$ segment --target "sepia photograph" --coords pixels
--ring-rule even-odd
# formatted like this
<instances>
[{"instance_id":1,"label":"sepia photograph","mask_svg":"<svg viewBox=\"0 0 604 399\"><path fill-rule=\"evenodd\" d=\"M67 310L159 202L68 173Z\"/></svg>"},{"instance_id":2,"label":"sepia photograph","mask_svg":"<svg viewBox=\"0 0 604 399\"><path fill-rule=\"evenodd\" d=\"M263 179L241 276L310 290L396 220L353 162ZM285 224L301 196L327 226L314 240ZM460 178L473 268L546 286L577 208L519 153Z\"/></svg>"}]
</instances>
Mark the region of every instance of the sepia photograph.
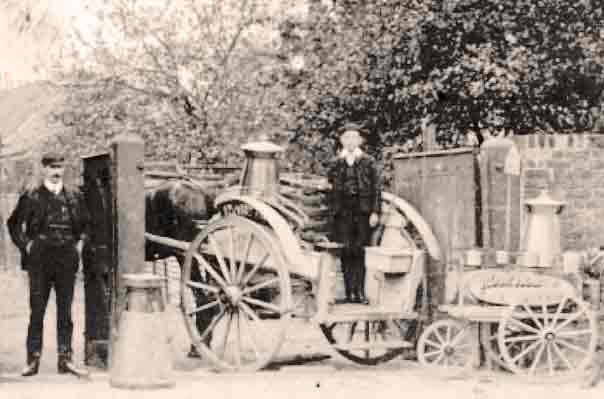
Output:
<instances>
[{"instance_id":1,"label":"sepia photograph","mask_svg":"<svg viewBox=\"0 0 604 399\"><path fill-rule=\"evenodd\" d=\"M370 398L407 396L430 399L590 398L604 395L604 252L604 3L600 0L0 0L0 397L10 399L129 398Z\"/></svg>"}]
</instances>

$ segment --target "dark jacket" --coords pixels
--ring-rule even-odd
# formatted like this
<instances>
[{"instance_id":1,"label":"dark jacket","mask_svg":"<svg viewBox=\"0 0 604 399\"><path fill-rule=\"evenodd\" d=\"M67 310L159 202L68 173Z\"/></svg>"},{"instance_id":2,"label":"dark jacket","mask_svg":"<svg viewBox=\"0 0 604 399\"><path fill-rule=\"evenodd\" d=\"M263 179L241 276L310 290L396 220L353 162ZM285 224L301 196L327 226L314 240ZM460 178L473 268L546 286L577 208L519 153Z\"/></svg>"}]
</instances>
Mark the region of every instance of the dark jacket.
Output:
<instances>
[{"instance_id":1,"label":"dark jacket","mask_svg":"<svg viewBox=\"0 0 604 399\"><path fill-rule=\"evenodd\" d=\"M19 197L17 205L8 219L7 224L9 233L13 242L19 249L21 253L21 261L23 269L27 269L28 260L26 247L29 242L35 239L48 228L47 224L47 213L50 196L54 195L46 189L43 184L33 189L26 191ZM90 235L89 233L90 225L90 216L88 210L80 192L65 187L63 191L67 202L73 229L73 233L76 238L86 241Z\"/></svg>"},{"instance_id":2,"label":"dark jacket","mask_svg":"<svg viewBox=\"0 0 604 399\"><path fill-rule=\"evenodd\" d=\"M359 208L362 213L375 213L379 215L381 210L381 192L375 160L370 156L363 153L361 157L357 158L355 161L359 194ZM330 216L332 220L342 211L343 197L345 190L343 183L345 179L346 161L343 157L339 156L331 160L328 176L329 181L332 187L330 194Z\"/></svg>"}]
</instances>

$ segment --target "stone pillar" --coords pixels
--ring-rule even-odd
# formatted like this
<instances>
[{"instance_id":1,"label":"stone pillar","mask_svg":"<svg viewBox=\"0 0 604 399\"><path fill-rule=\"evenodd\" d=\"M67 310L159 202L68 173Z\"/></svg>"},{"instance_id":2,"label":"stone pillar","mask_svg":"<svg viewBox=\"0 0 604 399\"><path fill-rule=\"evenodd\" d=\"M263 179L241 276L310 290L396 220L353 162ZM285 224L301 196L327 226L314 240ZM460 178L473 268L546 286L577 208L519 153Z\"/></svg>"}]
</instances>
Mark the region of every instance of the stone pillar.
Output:
<instances>
[{"instance_id":1,"label":"stone pillar","mask_svg":"<svg viewBox=\"0 0 604 399\"><path fill-rule=\"evenodd\" d=\"M164 305L160 294L161 279L154 275L145 274L145 202L143 168L144 156L144 142L137 135L121 135L112 144L114 170L112 174L113 178L114 207L116 216L115 229L117 248L117 303L113 320L110 371L110 385L117 388L134 389L168 388L174 385L171 379L172 362L167 333L167 324L164 318Z\"/></svg>"},{"instance_id":2,"label":"stone pillar","mask_svg":"<svg viewBox=\"0 0 604 399\"><path fill-rule=\"evenodd\" d=\"M112 320L110 350L110 367L113 367L115 343L119 329L120 316L124 309L126 298L126 292L121 276L130 273L142 273L144 269L144 215L145 211L143 167L144 155L144 143L140 137L133 135L122 135L115 138L111 145L112 167L112 185L114 218L114 254L117 266L113 298Z\"/></svg>"},{"instance_id":3,"label":"stone pillar","mask_svg":"<svg viewBox=\"0 0 604 399\"><path fill-rule=\"evenodd\" d=\"M499 250L518 251L519 247L521 231L520 223L521 211L521 183L520 174L514 175L505 172L506 159L515 143L509 138L490 138L481 145L481 163L480 167L482 196L482 219L484 247ZM509 247L505 248L507 242Z\"/></svg>"}]
</instances>

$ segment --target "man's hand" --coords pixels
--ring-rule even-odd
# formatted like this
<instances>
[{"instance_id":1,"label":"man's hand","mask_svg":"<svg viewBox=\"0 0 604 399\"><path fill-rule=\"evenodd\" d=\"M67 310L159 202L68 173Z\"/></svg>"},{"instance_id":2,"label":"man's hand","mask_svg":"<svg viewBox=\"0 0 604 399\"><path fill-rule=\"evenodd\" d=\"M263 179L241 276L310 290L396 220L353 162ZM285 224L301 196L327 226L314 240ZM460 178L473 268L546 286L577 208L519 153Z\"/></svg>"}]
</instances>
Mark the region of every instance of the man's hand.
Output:
<instances>
[{"instance_id":1,"label":"man's hand","mask_svg":"<svg viewBox=\"0 0 604 399\"><path fill-rule=\"evenodd\" d=\"M369 223L370 227L374 228L375 227L378 225L379 219L378 215L375 213L371 213L369 220Z\"/></svg>"}]
</instances>

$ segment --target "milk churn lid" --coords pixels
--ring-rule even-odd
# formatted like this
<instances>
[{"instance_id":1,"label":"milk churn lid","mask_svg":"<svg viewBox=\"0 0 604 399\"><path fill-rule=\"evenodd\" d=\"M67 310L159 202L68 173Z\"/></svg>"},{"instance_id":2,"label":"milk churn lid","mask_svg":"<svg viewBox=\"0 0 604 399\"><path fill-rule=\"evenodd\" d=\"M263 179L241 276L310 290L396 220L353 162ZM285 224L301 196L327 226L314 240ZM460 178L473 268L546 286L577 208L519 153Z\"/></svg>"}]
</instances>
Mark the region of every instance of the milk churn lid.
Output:
<instances>
[{"instance_id":1,"label":"milk churn lid","mask_svg":"<svg viewBox=\"0 0 604 399\"><path fill-rule=\"evenodd\" d=\"M249 151L259 153L275 153L285 151L282 147L277 145L270 141L268 139L266 136L262 136L258 141L248 143L242 146L243 151Z\"/></svg>"},{"instance_id":2,"label":"milk churn lid","mask_svg":"<svg viewBox=\"0 0 604 399\"><path fill-rule=\"evenodd\" d=\"M546 206L562 206L567 203L557 200L553 199L546 190L542 190L540 194L536 197L525 201L525 204L533 206L537 205Z\"/></svg>"}]
</instances>

